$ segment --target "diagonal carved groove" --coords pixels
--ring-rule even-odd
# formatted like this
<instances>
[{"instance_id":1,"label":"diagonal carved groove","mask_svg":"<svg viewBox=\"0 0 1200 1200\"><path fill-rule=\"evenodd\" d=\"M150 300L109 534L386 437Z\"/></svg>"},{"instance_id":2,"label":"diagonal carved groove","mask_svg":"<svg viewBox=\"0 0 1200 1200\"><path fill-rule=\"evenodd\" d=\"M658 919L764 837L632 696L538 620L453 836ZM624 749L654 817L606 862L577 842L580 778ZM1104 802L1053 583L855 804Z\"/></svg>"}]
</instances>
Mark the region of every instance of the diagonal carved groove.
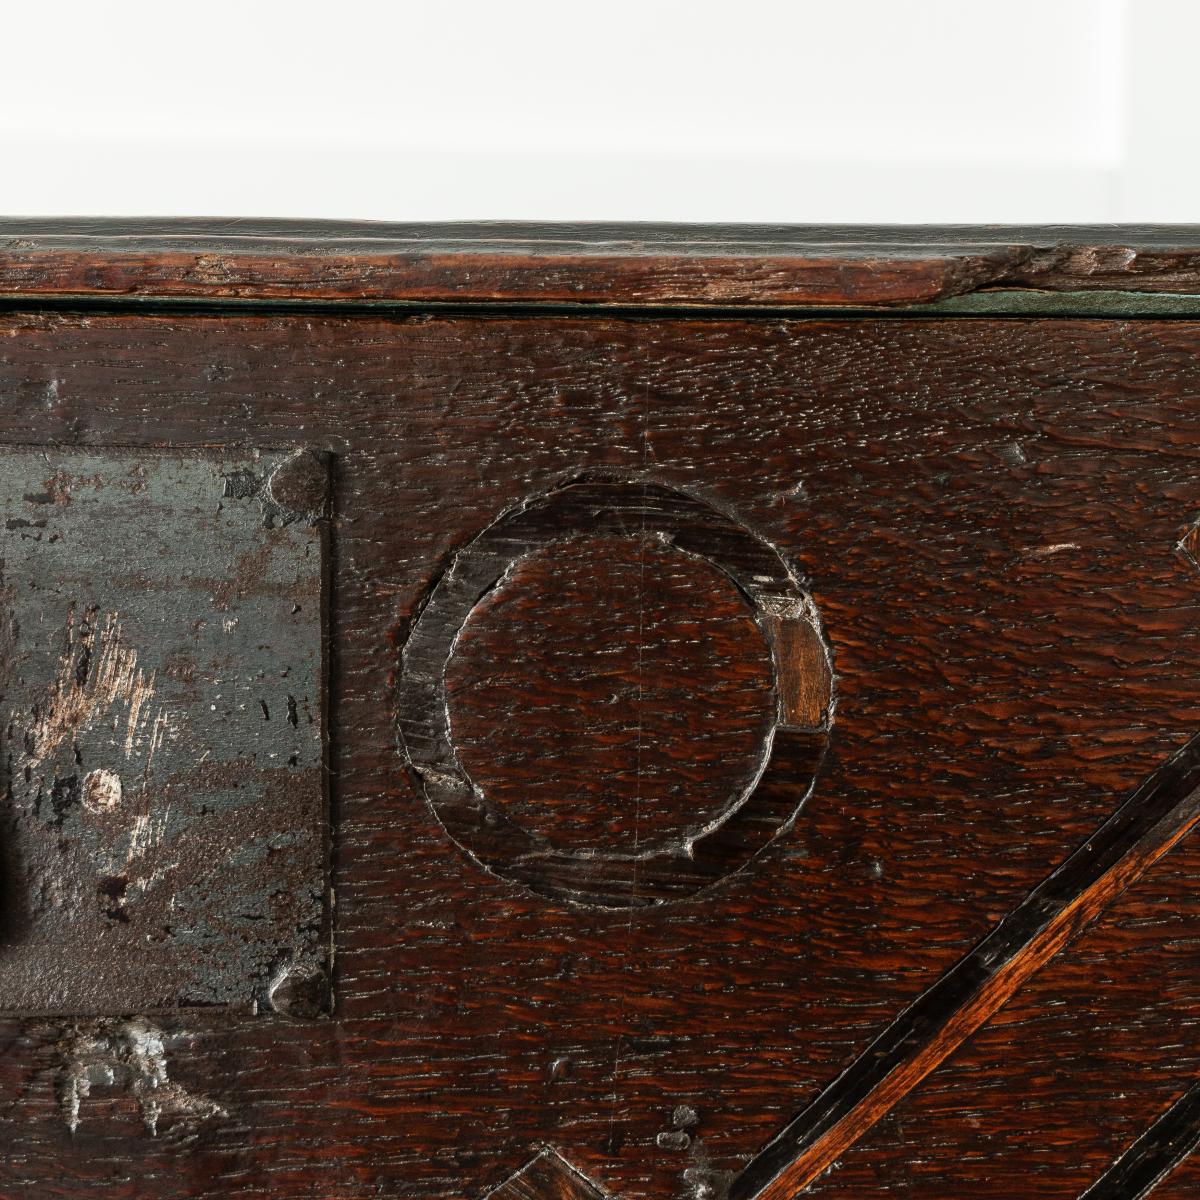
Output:
<instances>
[{"instance_id":1,"label":"diagonal carved groove","mask_svg":"<svg viewBox=\"0 0 1200 1200\"><path fill-rule=\"evenodd\" d=\"M749 1162L730 1187L729 1200L787 1200L814 1180L998 1010L1033 975L1121 893L1200 822L1200 738L1196 736L1152 774L1097 831L1036 888L973 949L895 1019L854 1062Z\"/></svg>"},{"instance_id":2,"label":"diagonal carved groove","mask_svg":"<svg viewBox=\"0 0 1200 1200\"><path fill-rule=\"evenodd\" d=\"M1089 1187L1081 1195L1079 1200L1141 1200L1182 1163L1200 1144L1200 1082L1190 1088Z\"/></svg>"}]
</instances>

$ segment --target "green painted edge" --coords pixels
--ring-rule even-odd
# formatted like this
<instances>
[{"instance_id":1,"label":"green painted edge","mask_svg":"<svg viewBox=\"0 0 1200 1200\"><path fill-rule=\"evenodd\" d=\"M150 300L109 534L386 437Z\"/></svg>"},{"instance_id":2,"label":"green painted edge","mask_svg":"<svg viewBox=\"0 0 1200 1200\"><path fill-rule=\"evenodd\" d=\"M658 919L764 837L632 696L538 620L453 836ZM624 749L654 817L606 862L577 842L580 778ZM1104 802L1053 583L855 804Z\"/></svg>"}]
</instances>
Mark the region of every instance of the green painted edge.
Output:
<instances>
[{"instance_id":1,"label":"green painted edge","mask_svg":"<svg viewBox=\"0 0 1200 1200\"><path fill-rule=\"evenodd\" d=\"M978 291L925 304L906 306L903 312L957 315L1044 315L1095 317L1150 316L1200 317L1200 294L1159 293L1103 290L1054 292L1033 290L998 289Z\"/></svg>"}]
</instances>

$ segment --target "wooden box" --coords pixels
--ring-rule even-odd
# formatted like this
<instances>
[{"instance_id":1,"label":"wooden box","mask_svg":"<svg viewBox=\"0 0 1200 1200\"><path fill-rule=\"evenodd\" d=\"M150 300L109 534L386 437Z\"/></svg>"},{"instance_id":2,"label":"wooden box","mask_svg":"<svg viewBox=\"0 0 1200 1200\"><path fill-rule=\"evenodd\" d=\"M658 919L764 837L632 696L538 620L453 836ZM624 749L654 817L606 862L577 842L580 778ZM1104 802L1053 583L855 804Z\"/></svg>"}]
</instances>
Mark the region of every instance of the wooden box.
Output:
<instances>
[{"instance_id":1,"label":"wooden box","mask_svg":"<svg viewBox=\"0 0 1200 1200\"><path fill-rule=\"evenodd\" d=\"M1 592L4 796L0 799L0 1197L4 1200L580 1200L1126 1197L1200 1195L1200 900L1200 397L1200 230L563 227L9 221L0 227L0 475L6 511Z\"/></svg>"}]
</instances>

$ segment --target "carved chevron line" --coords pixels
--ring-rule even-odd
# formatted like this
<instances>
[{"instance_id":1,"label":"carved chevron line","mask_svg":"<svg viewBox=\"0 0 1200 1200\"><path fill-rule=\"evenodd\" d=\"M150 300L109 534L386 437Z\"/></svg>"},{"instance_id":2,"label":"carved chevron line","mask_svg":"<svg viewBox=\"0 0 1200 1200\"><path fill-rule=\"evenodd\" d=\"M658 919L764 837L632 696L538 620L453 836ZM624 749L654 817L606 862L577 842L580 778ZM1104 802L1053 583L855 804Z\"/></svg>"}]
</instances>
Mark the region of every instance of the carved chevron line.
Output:
<instances>
[{"instance_id":1,"label":"carved chevron line","mask_svg":"<svg viewBox=\"0 0 1200 1200\"><path fill-rule=\"evenodd\" d=\"M899 1015L841 1075L751 1160L731 1185L729 1200L789 1200L827 1168L985 1022L1029 979L1140 876L1200 822L1200 737L1196 737L1151 775L1100 828L943 977Z\"/></svg>"},{"instance_id":2,"label":"carved chevron line","mask_svg":"<svg viewBox=\"0 0 1200 1200\"><path fill-rule=\"evenodd\" d=\"M521 1169L485 1196L483 1200L606 1200L606 1194L567 1162L562 1156L552 1149L546 1148Z\"/></svg>"},{"instance_id":3,"label":"carved chevron line","mask_svg":"<svg viewBox=\"0 0 1200 1200\"><path fill-rule=\"evenodd\" d=\"M1200 1083L1194 1085L1152 1124L1150 1128L1127 1149L1098 1180L1081 1195L1079 1200L1141 1200L1183 1162L1200 1143Z\"/></svg>"},{"instance_id":4,"label":"carved chevron line","mask_svg":"<svg viewBox=\"0 0 1200 1200\"><path fill-rule=\"evenodd\" d=\"M1153 773L1097 831L1036 888L973 949L895 1019L852 1064L749 1162L731 1184L727 1200L790 1200L833 1163L1009 1000L1011 996L1137 879L1200 823L1200 734ZM1085 1194L1086 1200L1138 1200L1200 1143L1200 1088L1197 1084ZM605 1194L553 1151L546 1150L484 1200L596 1200ZM1143 1182L1141 1193L1126 1190L1130 1180Z\"/></svg>"}]
</instances>

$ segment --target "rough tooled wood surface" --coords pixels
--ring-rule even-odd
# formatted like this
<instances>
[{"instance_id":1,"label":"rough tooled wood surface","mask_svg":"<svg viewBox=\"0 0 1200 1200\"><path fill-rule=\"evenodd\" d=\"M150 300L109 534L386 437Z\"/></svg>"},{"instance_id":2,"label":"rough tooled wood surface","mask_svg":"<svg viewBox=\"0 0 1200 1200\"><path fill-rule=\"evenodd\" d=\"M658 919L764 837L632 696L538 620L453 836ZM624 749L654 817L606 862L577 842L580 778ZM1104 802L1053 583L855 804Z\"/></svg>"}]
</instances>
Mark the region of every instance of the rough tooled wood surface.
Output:
<instances>
[{"instance_id":1,"label":"rough tooled wood surface","mask_svg":"<svg viewBox=\"0 0 1200 1200\"><path fill-rule=\"evenodd\" d=\"M117 1014L95 1022L0 1019L0 1197L470 1197L548 1176L537 1197L589 1194L578 1174L627 1200L714 1196L913 1000L960 960L1200 726L1200 576L1175 547L1200 511L1200 326L1191 322L1030 320L648 320L540 315L482 317L11 312L0 323L0 441L27 444L316 449L332 453L330 717L336 1008L330 1021L202 1010ZM447 566L506 513L595 474L694 499L785 557L830 646L836 679L828 749L811 795L744 868L673 904L613 909L547 898L478 865L452 842L402 758L397 719L402 651ZM473 615L449 675L465 752L516 819L580 805L579 836L623 837L630 821L588 807L629 787L629 728L648 730L656 737L642 764L655 781L636 836L671 838L689 817L673 800L693 761L649 701L673 703L718 773L754 768L751 680L762 677L770 621L752 638L738 593L661 543L626 537L607 557L576 541L526 559ZM1077 1195L1160 1117L1200 1072L1193 1000L1196 848L1185 838L939 1069L909 1091L814 1188L823 1197L911 1195ZM578 788L522 800L533 750L561 726L597 737L572 743ZM581 617L588 587L616 632L640 614L641 669L618 638L609 673L596 664L605 629ZM611 736L619 786L609 794L588 778ZM642 579L677 573L631 609L630 553ZM549 1144L572 1166L517 1174ZM536 690L543 676L562 690L562 726ZM718 618L727 635L714 646L696 632ZM545 600L552 624L535 632L532 607Z\"/></svg>"}]
</instances>

